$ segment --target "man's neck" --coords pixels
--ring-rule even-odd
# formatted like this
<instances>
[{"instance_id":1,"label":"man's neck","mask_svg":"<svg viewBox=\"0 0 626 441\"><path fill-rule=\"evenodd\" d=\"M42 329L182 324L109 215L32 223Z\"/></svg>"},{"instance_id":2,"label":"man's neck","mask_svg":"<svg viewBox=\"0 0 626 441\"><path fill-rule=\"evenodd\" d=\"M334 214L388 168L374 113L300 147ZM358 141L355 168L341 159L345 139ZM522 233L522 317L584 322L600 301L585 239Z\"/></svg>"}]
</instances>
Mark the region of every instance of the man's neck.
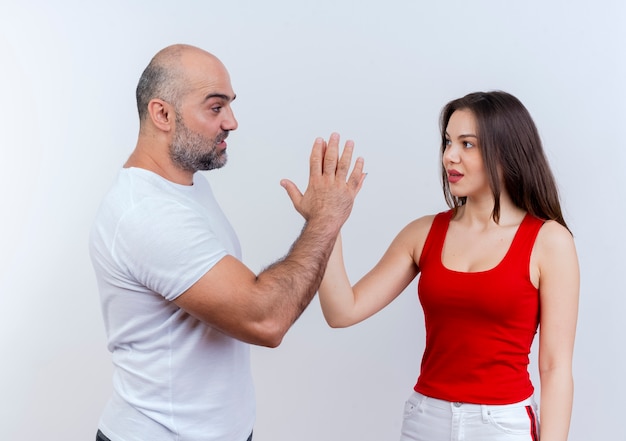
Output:
<instances>
[{"instance_id":1,"label":"man's neck","mask_svg":"<svg viewBox=\"0 0 626 441\"><path fill-rule=\"evenodd\" d=\"M193 185L193 172L183 170L173 164L166 149L160 149L155 146L148 146L143 142L139 141L135 149L124 165L124 168L134 167L148 170L172 182L182 185Z\"/></svg>"}]
</instances>

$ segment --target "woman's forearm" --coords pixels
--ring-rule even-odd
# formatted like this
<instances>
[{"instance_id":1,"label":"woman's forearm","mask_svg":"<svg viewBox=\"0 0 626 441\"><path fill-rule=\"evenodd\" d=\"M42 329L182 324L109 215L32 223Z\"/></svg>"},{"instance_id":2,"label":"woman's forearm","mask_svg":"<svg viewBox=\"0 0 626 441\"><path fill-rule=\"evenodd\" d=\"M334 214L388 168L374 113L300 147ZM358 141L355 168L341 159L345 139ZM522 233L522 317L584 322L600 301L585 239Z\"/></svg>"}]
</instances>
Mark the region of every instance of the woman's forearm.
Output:
<instances>
[{"instance_id":1,"label":"woman's forearm","mask_svg":"<svg viewBox=\"0 0 626 441\"><path fill-rule=\"evenodd\" d=\"M541 441L567 441L571 417L573 398L573 381L571 369L567 368L559 369L555 368L541 373L541 385L540 418L541 423L540 430L540 437Z\"/></svg>"},{"instance_id":2,"label":"woman's forearm","mask_svg":"<svg viewBox=\"0 0 626 441\"><path fill-rule=\"evenodd\" d=\"M350 319L350 314L354 307L355 303L353 290L346 271L343 259L342 241L340 233L337 239L327 265L326 270L319 289L319 293L320 303L326 320L331 327L345 327L353 324Z\"/></svg>"}]
</instances>

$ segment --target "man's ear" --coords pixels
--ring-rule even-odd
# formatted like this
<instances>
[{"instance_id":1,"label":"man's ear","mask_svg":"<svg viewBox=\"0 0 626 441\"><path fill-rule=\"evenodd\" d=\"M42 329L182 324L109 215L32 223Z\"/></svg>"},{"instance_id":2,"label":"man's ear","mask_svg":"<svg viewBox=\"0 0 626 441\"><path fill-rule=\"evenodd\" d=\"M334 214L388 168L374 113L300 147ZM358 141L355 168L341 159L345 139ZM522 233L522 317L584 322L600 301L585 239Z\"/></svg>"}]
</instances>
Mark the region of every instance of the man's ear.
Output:
<instances>
[{"instance_id":1,"label":"man's ear","mask_svg":"<svg viewBox=\"0 0 626 441\"><path fill-rule=\"evenodd\" d=\"M148 113L153 124L157 128L165 132L169 132L174 129L175 111L171 105L164 100L154 98L148 104Z\"/></svg>"}]
</instances>

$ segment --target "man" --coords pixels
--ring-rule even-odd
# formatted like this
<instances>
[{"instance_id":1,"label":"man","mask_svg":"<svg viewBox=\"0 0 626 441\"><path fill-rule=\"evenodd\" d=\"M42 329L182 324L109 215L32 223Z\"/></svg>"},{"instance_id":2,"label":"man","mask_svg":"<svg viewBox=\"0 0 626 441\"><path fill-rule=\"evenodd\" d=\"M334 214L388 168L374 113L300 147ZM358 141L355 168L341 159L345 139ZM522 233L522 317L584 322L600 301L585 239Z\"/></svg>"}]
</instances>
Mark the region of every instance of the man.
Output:
<instances>
[{"instance_id":1,"label":"man","mask_svg":"<svg viewBox=\"0 0 626 441\"><path fill-rule=\"evenodd\" d=\"M207 180L195 171L222 167L226 162L226 137L238 126L230 105L235 98L227 70L216 57L196 47L175 44L157 53L142 75L137 88L140 129L137 144L97 214L90 240L90 252L99 287L104 321L114 365L114 392L102 415L96 439L115 441L206 440L250 441L255 415L254 395L249 363L249 344L278 347L284 335L315 295L339 230L347 218L364 178L363 161L360 157L349 175L353 144L348 140L340 156L338 134L332 134L328 142L317 138L311 154L309 184L303 195L290 180L281 181L296 209L307 222L288 254L257 276L240 261L239 241L213 196Z\"/></svg>"}]
</instances>

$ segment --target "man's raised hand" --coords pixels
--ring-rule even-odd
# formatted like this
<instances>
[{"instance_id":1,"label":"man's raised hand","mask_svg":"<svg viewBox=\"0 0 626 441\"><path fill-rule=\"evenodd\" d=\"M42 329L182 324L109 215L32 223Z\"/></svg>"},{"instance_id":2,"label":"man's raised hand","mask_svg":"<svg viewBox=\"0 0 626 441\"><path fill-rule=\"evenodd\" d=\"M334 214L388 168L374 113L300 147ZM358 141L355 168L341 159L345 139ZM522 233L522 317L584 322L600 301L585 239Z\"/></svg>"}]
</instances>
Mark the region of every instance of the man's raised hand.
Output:
<instances>
[{"instance_id":1,"label":"man's raised hand","mask_svg":"<svg viewBox=\"0 0 626 441\"><path fill-rule=\"evenodd\" d=\"M364 161L361 157L357 158L351 173L349 174L354 146L354 142L350 140L346 141L343 151L340 156L339 145L340 137L338 133L332 133L327 144L321 137L315 140L310 157L310 170L308 186L303 195L296 185L288 179L281 180L281 184L286 190L296 210L309 222L319 219L340 228L348 217L351 211L356 196L361 188L366 175L363 171Z\"/></svg>"}]
</instances>

